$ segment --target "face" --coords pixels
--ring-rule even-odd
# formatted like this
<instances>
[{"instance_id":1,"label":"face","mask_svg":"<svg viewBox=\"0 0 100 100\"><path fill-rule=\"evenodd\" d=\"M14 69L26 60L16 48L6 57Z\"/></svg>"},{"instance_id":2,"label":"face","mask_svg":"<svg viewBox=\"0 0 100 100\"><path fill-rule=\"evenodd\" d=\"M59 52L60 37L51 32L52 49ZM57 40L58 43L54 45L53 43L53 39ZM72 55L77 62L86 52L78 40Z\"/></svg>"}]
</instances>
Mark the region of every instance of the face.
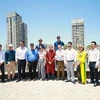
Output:
<instances>
[{"instance_id":1,"label":"face","mask_svg":"<svg viewBox=\"0 0 100 100\"><path fill-rule=\"evenodd\" d=\"M72 48L72 44L68 43L68 49L71 49Z\"/></svg>"},{"instance_id":2,"label":"face","mask_svg":"<svg viewBox=\"0 0 100 100\"><path fill-rule=\"evenodd\" d=\"M34 45L31 45L30 48L33 49L34 49Z\"/></svg>"},{"instance_id":3,"label":"face","mask_svg":"<svg viewBox=\"0 0 100 100\"><path fill-rule=\"evenodd\" d=\"M61 50L62 49L61 45L58 45L58 50Z\"/></svg>"},{"instance_id":4,"label":"face","mask_svg":"<svg viewBox=\"0 0 100 100\"><path fill-rule=\"evenodd\" d=\"M53 50L53 46L49 46L49 50Z\"/></svg>"},{"instance_id":5,"label":"face","mask_svg":"<svg viewBox=\"0 0 100 100\"><path fill-rule=\"evenodd\" d=\"M12 51L13 49L12 45L11 47L10 45L9 50Z\"/></svg>"},{"instance_id":6,"label":"face","mask_svg":"<svg viewBox=\"0 0 100 100\"><path fill-rule=\"evenodd\" d=\"M94 43L91 43L91 47L93 50L96 46Z\"/></svg>"},{"instance_id":7,"label":"face","mask_svg":"<svg viewBox=\"0 0 100 100\"><path fill-rule=\"evenodd\" d=\"M83 47L81 45L79 48L80 51L83 51Z\"/></svg>"},{"instance_id":8,"label":"face","mask_svg":"<svg viewBox=\"0 0 100 100\"><path fill-rule=\"evenodd\" d=\"M2 48L2 46L0 46L0 51Z\"/></svg>"},{"instance_id":9,"label":"face","mask_svg":"<svg viewBox=\"0 0 100 100\"><path fill-rule=\"evenodd\" d=\"M42 40L39 40L39 44L42 44Z\"/></svg>"},{"instance_id":10,"label":"face","mask_svg":"<svg viewBox=\"0 0 100 100\"><path fill-rule=\"evenodd\" d=\"M44 48L40 47L40 51L43 51L43 49Z\"/></svg>"},{"instance_id":11,"label":"face","mask_svg":"<svg viewBox=\"0 0 100 100\"><path fill-rule=\"evenodd\" d=\"M57 41L60 41L60 37L57 37Z\"/></svg>"},{"instance_id":12,"label":"face","mask_svg":"<svg viewBox=\"0 0 100 100\"><path fill-rule=\"evenodd\" d=\"M20 46L23 47L24 47L24 43L22 42L20 42Z\"/></svg>"}]
</instances>

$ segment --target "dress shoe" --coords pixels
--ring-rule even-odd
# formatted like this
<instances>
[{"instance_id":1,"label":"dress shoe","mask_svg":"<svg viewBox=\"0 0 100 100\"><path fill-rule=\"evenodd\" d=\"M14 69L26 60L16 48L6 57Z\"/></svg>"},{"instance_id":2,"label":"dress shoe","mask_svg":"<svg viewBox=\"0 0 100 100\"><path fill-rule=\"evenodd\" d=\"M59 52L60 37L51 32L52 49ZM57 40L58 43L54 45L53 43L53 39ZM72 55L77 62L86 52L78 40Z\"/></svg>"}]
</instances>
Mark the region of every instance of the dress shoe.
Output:
<instances>
[{"instance_id":1,"label":"dress shoe","mask_svg":"<svg viewBox=\"0 0 100 100\"><path fill-rule=\"evenodd\" d=\"M22 80L19 79L15 82L20 82Z\"/></svg>"},{"instance_id":2,"label":"dress shoe","mask_svg":"<svg viewBox=\"0 0 100 100\"><path fill-rule=\"evenodd\" d=\"M95 82L94 84L94 88L95 87L99 84Z\"/></svg>"}]
</instances>

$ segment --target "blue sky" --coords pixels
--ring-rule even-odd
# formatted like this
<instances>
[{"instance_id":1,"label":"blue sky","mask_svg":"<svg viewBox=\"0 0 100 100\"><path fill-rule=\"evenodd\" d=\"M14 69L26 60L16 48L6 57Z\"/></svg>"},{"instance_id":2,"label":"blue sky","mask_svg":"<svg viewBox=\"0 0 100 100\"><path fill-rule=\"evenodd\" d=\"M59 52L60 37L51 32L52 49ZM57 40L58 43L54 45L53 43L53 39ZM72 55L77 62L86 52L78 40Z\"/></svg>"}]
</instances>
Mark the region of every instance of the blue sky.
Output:
<instances>
[{"instance_id":1,"label":"blue sky","mask_svg":"<svg viewBox=\"0 0 100 100\"><path fill-rule=\"evenodd\" d=\"M80 18L84 18L85 24L85 44L88 45L93 40L97 41L98 44L100 44L100 4L100 0L1 0L0 3L0 44L1 42L4 46L6 39L6 14L12 12L16 12L20 15L22 16L23 21L27 24L28 28L28 43L33 42L36 44L38 43L38 39L41 38L43 38L44 43L51 43L53 44L56 40L56 36L59 35L61 36L61 40L65 42L66 45L68 41L72 41L71 22L72 19Z\"/></svg>"}]
</instances>

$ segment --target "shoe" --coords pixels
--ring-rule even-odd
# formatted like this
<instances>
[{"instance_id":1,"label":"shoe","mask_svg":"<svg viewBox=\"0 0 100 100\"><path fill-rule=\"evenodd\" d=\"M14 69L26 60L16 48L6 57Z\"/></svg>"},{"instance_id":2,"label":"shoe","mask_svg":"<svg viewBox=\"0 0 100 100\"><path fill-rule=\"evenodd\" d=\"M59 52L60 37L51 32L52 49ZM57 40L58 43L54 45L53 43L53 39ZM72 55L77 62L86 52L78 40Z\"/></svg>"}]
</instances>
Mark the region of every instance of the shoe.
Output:
<instances>
[{"instance_id":1,"label":"shoe","mask_svg":"<svg viewBox=\"0 0 100 100\"><path fill-rule=\"evenodd\" d=\"M76 84L75 80L71 82L74 84Z\"/></svg>"},{"instance_id":2,"label":"shoe","mask_svg":"<svg viewBox=\"0 0 100 100\"><path fill-rule=\"evenodd\" d=\"M22 80L19 79L15 82L20 82Z\"/></svg>"},{"instance_id":3,"label":"shoe","mask_svg":"<svg viewBox=\"0 0 100 100\"><path fill-rule=\"evenodd\" d=\"M15 78L14 78L10 81L15 81Z\"/></svg>"},{"instance_id":4,"label":"shoe","mask_svg":"<svg viewBox=\"0 0 100 100\"><path fill-rule=\"evenodd\" d=\"M28 80L29 82L33 80L31 79Z\"/></svg>"},{"instance_id":5,"label":"shoe","mask_svg":"<svg viewBox=\"0 0 100 100\"><path fill-rule=\"evenodd\" d=\"M7 82L10 82L12 80L8 79L7 78Z\"/></svg>"},{"instance_id":6,"label":"shoe","mask_svg":"<svg viewBox=\"0 0 100 100\"><path fill-rule=\"evenodd\" d=\"M5 83L5 80L2 80L2 83Z\"/></svg>"},{"instance_id":7,"label":"shoe","mask_svg":"<svg viewBox=\"0 0 100 100\"><path fill-rule=\"evenodd\" d=\"M35 81L35 79L32 80Z\"/></svg>"},{"instance_id":8,"label":"shoe","mask_svg":"<svg viewBox=\"0 0 100 100\"><path fill-rule=\"evenodd\" d=\"M62 78L60 79L64 81L66 79Z\"/></svg>"},{"instance_id":9,"label":"shoe","mask_svg":"<svg viewBox=\"0 0 100 100\"><path fill-rule=\"evenodd\" d=\"M71 82L71 80L65 80L65 82Z\"/></svg>"},{"instance_id":10,"label":"shoe","mask_svg":"<svg viewBox=\"0 0 100 100\"><path fill-rule=\"evenodd\" d=\"M95 87L99 84L95 82L94 84L94 88Z\"/></svg>"},{"instance_id":11,"label":"shoe","mask_svg":"<svg viewBox=\"0 0 100 100\"><path fill-rule=\"evenodd\" d=\"M61 79L59 78L57 78L57 81Z\"/></svg>"},{"instance_id":12,"label":"shoe","mask_svg":"<svg viewBox=\"0 0 100 100\"><path fill-rule=\"evenodd\" d=\"M95 82L93 81L88 82L91 84L92 84Z\"/></svg>"}]
</instances>

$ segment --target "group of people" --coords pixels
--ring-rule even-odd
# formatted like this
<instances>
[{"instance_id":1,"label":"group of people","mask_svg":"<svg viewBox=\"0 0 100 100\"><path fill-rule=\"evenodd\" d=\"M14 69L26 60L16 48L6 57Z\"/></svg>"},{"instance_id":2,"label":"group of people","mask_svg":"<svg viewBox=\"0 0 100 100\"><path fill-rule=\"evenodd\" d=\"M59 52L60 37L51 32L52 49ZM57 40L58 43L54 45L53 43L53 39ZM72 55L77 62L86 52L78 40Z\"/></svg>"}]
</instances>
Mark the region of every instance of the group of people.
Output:
<instances>
[{"instance_id":1,"label":"group of people","mask_svg":"<svg viewBox=\"0 0 100 100\"><path fill-rule=\"evenodd\" d=\"M64 46L64 41L63 43L60 39L60 36L57 36L57 40L54 44L54 46L50 44L48 49L45 48L44 44L42 44L43 39L38 39L39 43L35 48L34 43L30 43L30 50L27 49L24 44L24 41L21 40L20 42L20 46L16 49L16 51L13 50L13 45L11 44L9 44L9 50L7 50L4 54L4 51L2 51L2 46L0 43L0 69L2 73L2 82L5 82L5 78L4 63L6 63L7 70L8 74L8 82L12 80L15 80L15 76L16 64L18 67L18 80L15 82L18 82L22 80L24 81L25 79L25 71L26 65L28 66L29 70L29 81L33 80L34 82L36 78L36 70L38 67L38 79L43 80L50 80L50 79L54 80L55 78L55 69L57 66L57 80L65 80L65 82L73 82L71 83L75 84L74 68L77 67L77 70L78 82L82 84L86 84L87 83L86 74L86 61L88 57L88 64L90 71L90 83L93 83L95 87L96 86L98 85L98 75L99 57L99 51L96 47L96 42L94 41L91 42L91 49L87 52L84 51L84 46L79 44L78 49L79 50L75 50L72 46L72 42L68 42L67 47L67 48L65 51L62 47ZM67 76L66 80L65 78L65 73L64 69L66 68ZM59 72L61 71L62 73ZM12 71L12 76L11 74Z\"/></svg>"}]
</instances>

